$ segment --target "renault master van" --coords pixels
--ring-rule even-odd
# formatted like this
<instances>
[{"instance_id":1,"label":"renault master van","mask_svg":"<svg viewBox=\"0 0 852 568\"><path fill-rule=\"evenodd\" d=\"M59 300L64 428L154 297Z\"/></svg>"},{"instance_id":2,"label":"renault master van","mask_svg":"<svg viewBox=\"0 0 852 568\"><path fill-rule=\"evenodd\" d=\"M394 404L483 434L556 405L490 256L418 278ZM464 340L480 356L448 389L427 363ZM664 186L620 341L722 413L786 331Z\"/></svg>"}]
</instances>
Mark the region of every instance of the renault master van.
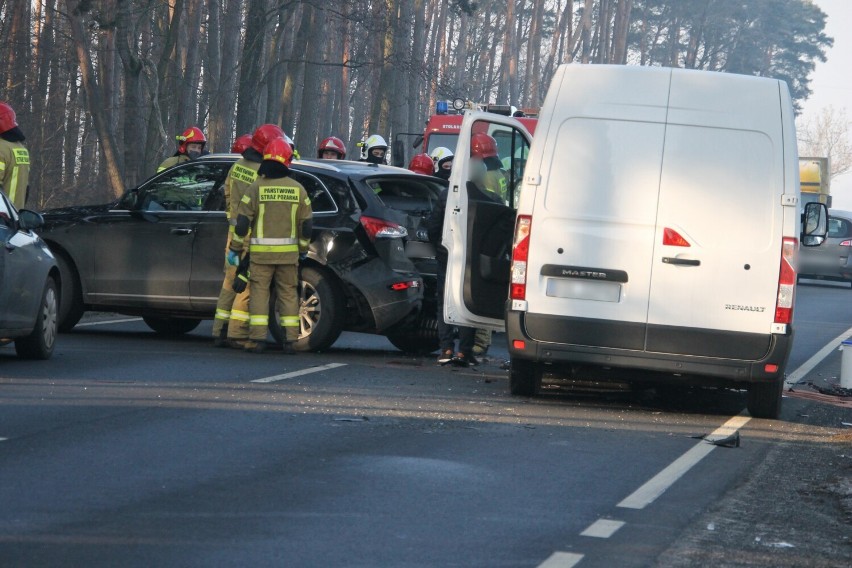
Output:
<instances>
[{"instance_id":1,"label":"renault master van","mask_svg":"<svg viewBox=\"0 0 852 568\"><path fill-rule=\"evenodd\" d=\"M810 203L802 214L793 108L786 83L772 79L682 69L593 65L562 65L552 79L521 181L512 162L531 141L528 132L513 119L477 113L465 116L451 178L443 240L450 254L445 302L446 321L505 330L511 359L510 389L515 395L534 395L548 366L592 373L601 369L620 380L666 379L712 385L740 385L749 389L748 410L756 417L778 416L785 368L792 341L797 252L801 243L818 244L825 235L825 206ZM510 190L501 202L472 182L482 165L468 160L471 134L484 131L502 134L501 158L512 163L504 171Z\"/></svg>"}]
</instances>

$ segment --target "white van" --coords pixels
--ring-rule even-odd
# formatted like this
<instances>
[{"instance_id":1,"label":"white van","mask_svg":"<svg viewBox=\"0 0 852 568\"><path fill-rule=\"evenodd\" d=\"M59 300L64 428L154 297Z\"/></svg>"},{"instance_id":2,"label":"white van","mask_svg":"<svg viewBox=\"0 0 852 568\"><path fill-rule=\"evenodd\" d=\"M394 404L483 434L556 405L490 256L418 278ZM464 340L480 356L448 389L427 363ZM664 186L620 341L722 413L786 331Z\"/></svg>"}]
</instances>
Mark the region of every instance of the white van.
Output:
<instances>
[{"instance_id":1,"label":"white van","mask_svg":"<svg viewBox=\"0 0 852 568\"><path fill-rule=\"evenodd\" d=\"M673 378L711 384L743 383L749 390L748 409L753 416L775 417L779 414L785 366L791 345L796 261L802 226L794 114L786 83L774 79L667 68L563 64L552 79L526 165L517 160L531 140L523 126L509 118L471 112L463 123L451 179L443 239L450 254L444 319L460 324L505 329L511 358L510 387L513 394L532 395L537 391L546 364L590 372L600 369L621 380ZM501 203L469 181L481 165L468 160L471 137L479 131L495 134L509 188ZM818 244L824 238L827 213L820 204L808 204L808 244Z\"/></svg>"}]
</instances>

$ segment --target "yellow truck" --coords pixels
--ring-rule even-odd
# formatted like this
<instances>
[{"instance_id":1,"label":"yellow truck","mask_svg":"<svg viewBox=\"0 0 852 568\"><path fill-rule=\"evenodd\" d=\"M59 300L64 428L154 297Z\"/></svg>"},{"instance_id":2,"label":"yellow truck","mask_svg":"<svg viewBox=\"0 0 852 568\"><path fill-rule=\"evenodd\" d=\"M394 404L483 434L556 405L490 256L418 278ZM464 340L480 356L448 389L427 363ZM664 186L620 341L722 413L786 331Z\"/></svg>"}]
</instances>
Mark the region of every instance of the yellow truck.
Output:
<instances>
[{"instance_id":1,"label":"yellow truck","mask_svg":"<svg viewBox=\"0 0 852 568\"><path fill-rule=\"evenodd\" d=\"M802 207L809 202L816 202L824 204L830 209L832 199L830 193L830 165L828 157L799 157L799 163L800 183L801 189Z\"/></svg>"}]
</instances>

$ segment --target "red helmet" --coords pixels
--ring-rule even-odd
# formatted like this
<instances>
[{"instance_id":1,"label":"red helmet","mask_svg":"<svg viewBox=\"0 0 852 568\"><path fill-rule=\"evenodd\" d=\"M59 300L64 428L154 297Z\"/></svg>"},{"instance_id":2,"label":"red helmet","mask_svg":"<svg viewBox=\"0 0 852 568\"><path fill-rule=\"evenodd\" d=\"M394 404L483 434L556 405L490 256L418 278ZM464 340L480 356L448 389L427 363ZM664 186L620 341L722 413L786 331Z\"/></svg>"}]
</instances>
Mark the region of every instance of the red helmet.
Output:
<instances>
[{"instance_id":1,"label":"red helmet","mask_svg":"<svg viewBox=\"0 0 852 568\"><path fill-rule=\"evenodd\" d=\"M414 172L426 175L433 175L434 171L434 164L430 156L424 152L413 156L408 166L408 169Z\"/></svg>"},{"instance_id":2,"label":"red helmet","mask_svg":"<svg viewBox=\"0 0 852 568\"><path fill-rule=\"evenodd\" d=\"M233 153L241 154L247 149L251 146L252 136L248 134L244 134L236 138L232 146L231 151Z\"/></svg>"},{"instance_id":3,"label":"red helmet","mask_svg":"<svg viewBox=\"0 0 852 568\"><path fill-rule=\"evenodd\" d=\"M284 134L281 128L275 124L263 124L253 132L251 142L251 147L259 153L263 154L267 145L272 141L279 138L284 139Z\"/></svg>"},{"instance_id":4,"label":"red helmet","mask_svg":"<svg viewBox=\"0 0 852 568\"><path fill-rule=\"evenodd\" d=\"M277 162L289 167L292 161L293 155L293 151L290 145L282 138L276 138L268 143L263 152L263 160L265 161L269 160Z\"/></svg>"},{"instance_id":5,"label":"red helmet","mask_svg":"<svg viewBox=\"0 0 852 568\"><path fill-rule=\"evenodd\" d=\"M476 133L471 138L471 156L480 158L497 157L498 153L496 140L490 135L483 133Z\"/></svg>"},{"instance_id":6,"label":"red helmet","mask_svg":"<svg viewBox=\"0 0 852 568\"><path fill-rule=\"evenodd\" d=\"M201 143L203 147L206 143L206 139L202 131L197 127L193 126L188 128L180 135L176 136L176 139L180 142L179 149L179 153L186 153L187 145L191 143Z\"/></svg>"},{"instance_id":7,"label":"red helmet","mask_svg":"<svg viewBox=\"0 0 852 568\"><path fill-rule=\"evenodd\" d=\"M346 150L345 145L342 140L334 136L329 136L320 143L318 147L318 158L322 158L323 151L332 151L337 153L339 157L338 159L345 159L346 155Z\"/></svg>"},{"instance_id":8,"label":"red helmet","mask_svg":"<svg viewBox=\"0 0 852 568\"><path fill-rule=\"evenodd\" d=\"M0 133L2 133L12 129L18 126L15 113L11 106L4 102L0 102Z\"/></svg>"}]
</instances>

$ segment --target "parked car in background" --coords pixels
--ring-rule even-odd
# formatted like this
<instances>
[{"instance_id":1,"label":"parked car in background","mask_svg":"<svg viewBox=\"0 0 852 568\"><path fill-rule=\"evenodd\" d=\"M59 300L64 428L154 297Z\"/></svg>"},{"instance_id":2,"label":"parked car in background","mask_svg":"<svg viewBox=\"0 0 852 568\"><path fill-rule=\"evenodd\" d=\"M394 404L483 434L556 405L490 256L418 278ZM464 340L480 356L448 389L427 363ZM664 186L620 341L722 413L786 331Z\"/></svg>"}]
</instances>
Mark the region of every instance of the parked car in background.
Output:
<instances>
[{"instance_id":1,"label":"parked car in background","mask_svg":"<svg viewBox=\"0 0 852 568\"><path fill-rule=\"evenodd\" d=\"M44 242L34 231L43 224L42 215L25 209L17 212L4 194L0 191L0 240L3 244L0 254L0 346L13 342L18 356L29 359L47 359L52 356L57 332L57 318L59 307L59 273L54 257Z\"/></svg>"},{"instance_id":2,"label":"parked car in background","mask_svg":"<svg viewBox=\"0 0 852 568\"><path fill-rule=\"evenodd\" d=\"M846 282L852 287L852 212L830 209L829 214L827 238L820 247L804 247L800 249L798 273L799 278L808 278Z\"/></svg>"},{"instance_id":3,"label":"parked car in background","mask_svg":"<svg viewBox=\"0 0 852 568\"><path fill-rule=\"evenodd\" d=\"M60 331L71 330L86 310L101 310L141 316L150 328L162 334L179 334L193 330L202 319L212 319L222 282L228 224L224 210L223 183L238 154L213 154L160 172L114 202L102 205L73 207L46 211L42 237L55 253L62 277L63 302L59 319ZM331 346L343 330L384 334L400 349L422 349L431 341L436 349L435 308L424 307L424 288L435 284L417 268L429 267L430 258L413 258L409 255L431 254L421 223L433 208L445 181L397 168L359 163L354 161L294 161L291 175L305 186L312 202L314 227L308 255L300 266L301 333L296 350L321 350ZM278 342L284 338L276 318L270 318L271 333Z\"/></svg>"}]
</instances>

